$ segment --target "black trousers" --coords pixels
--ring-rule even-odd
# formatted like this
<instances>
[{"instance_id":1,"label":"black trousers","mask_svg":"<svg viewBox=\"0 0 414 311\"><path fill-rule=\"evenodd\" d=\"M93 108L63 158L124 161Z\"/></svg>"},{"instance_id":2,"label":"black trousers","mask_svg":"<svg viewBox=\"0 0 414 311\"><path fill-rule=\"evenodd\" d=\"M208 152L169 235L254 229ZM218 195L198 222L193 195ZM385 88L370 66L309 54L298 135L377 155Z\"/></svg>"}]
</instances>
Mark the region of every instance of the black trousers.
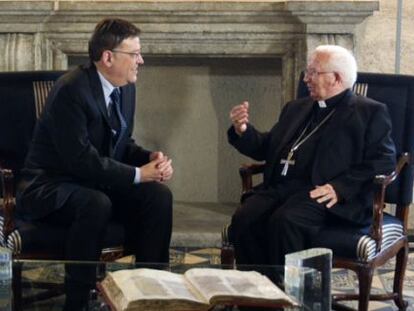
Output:
<instances>
[{"instance_id":1,"label":"black trousers","mask_svg":"<svg viewBox=\"0 0 414 311\"><path fill-rule=\"evenodd\" d=\"M172 195L169 189L163 184L154 182L132 185L126 189L119 189L107 192L80 186L73 192L63 206L43 219L43 222L68 227L65 249L66 260L78 260L95 261L99 259L102 246L102 240L106 227L110 221L117 221L124 225L126 234L125 249L128 254L134 254L138 262L153 262L164 263L169 261L169 249L172 227ZM67 265L65 278L66 296L65 310L81 310L88 298L89 289L95 286L96 269L90 266L74 265Z\"/></svg>"},{"instance_id":2,"label":"black trousers","mask_svg":"<svg viewBox=\"0 0 414 311\"><path fill-rule=\"evenodd\" d=\"M292 252L303 250L310 247L312 238L327 223L327 208L323 205L310 198L308 190L302 190L285 198L281 198L274 194L270 195L263 193L254 194L245 199L241 206L237 209L232 218L230 233L230 237L235 247L235 256L237 264L262 264L283 265L285 255Z\"/></svg>"}]
</instances>

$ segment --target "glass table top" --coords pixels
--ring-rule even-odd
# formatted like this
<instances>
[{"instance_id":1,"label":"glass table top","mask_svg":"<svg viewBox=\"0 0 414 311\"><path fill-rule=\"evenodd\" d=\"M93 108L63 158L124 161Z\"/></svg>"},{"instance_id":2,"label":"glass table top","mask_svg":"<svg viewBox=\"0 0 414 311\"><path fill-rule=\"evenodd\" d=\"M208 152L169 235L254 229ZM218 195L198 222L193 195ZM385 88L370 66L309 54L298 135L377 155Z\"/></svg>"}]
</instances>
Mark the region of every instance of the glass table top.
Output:
<instances>
[{"instance_id":1,"label":"glass table top","mask_svg":"<svg viewBox=\"0 0 414 311\"><path fill-rule=\"evenodd\" d=\"M31 303L23 303L20 310L40 311L49 310L55 311L62 310L64 299L64 291L63 287L65 272L65 266L72 265L79 267L93 266L96 271L96 275L97 281L102 280L108 273L120 270L144 268L163 270L181 274L192 268L201 268L234 269L246 271L256 271L266 276L280 288L285 289L285 274L292 275L292 273L286 273L290 268L282 266L246 265L229 266L216 264L204 263L195 265L191 264L175 263L171 264L149 263L117 262L92 262L68 261L24 260L13 260L13 274L20 268L22 272L21 277L18 281L15 274L13 281L14 285L21 283L22 287L22 295L24 299L32 299ZM0 284L0 310L8 311L12 310L14 288L8 282ZM96 311L110 311L109 307L104 303L102 298L97 290L93 290L90 295L89 310ZM309 272L308 268L295 270L294 276L303 275ZM236 308L232 309L218 306L213 310L239 310ZM294 296L299 292L296 288L296 293L291 291L291 295L298 301L302 298ZM294 281L293 287L301 282ZM49 287L48 291L45 287Z\"/></svg>"}]
</instances>

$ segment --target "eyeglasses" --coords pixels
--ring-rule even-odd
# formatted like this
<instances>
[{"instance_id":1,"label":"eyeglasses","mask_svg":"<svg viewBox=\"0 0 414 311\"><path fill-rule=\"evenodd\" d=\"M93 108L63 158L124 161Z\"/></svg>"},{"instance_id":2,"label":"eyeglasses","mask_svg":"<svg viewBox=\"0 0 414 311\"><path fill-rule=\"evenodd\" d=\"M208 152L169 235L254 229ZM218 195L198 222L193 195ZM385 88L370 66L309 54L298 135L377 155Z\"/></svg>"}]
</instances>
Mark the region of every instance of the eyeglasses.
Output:
<instances>
[{"instance_id":1,"label":"eyeglasses","mask_svg":"<svg viewBox=\"0 0 414 311\"><path fill-rule=\"evenodd\" d=\"M332 71L318 71L314 69L305 69L304 71L304 75L308 77L312 77L322 75L322 74L335 73Z\"/></svg>"},{"instance_id":2,"label":"eyeglasses","mask_svg":"<svg viewBox=\"0 0 414 311\"><path fill-rule=\"evenodd\" d=\"M137 59L143 56L141 54L140 52L131 52L116 50L111 50L112 52L117 53L126 54L131 56L135 58L133 59Z\"/></svg>"}]
</instances>

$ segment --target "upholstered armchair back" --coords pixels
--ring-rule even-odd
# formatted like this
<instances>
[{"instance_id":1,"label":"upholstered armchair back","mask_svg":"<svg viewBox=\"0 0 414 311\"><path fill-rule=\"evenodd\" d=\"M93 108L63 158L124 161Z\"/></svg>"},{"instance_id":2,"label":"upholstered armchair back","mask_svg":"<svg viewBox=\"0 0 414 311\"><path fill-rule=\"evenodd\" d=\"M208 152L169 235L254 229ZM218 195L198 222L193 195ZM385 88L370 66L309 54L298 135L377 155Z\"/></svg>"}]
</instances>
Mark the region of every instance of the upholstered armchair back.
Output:
<instances>
[{"instance_id":1,"label":"upholstered armchair back","mask_svg":"<svg viewBox=\"0 0 414 311\"><path fill-rule=\"evenodd\" d=\"M14 175L18 174L23 165L25 157L28 151L33 131L36 121L43 109L48 93L56 80L65 72L63 71L32 71L30 72L6 72L0 73L0 167L12 169Z\"/></svg>"}]
</instances>

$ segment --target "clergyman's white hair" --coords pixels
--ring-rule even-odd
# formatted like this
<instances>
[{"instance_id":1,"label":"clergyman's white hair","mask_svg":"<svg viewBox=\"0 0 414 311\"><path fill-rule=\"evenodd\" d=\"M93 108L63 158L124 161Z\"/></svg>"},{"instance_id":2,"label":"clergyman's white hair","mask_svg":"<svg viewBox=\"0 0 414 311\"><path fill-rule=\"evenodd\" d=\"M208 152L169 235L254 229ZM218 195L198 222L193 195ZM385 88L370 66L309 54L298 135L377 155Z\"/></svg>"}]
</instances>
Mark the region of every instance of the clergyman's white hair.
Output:
<instances>
[{"instance_id":1,"label":"clergyman's white hair","mask_svg":"<svg viewBox=\"0 0 414 311\"><path fill-rule=\"evenodd\" d=\"M340 46L336 45L320 45L310 54L310 59L314 58L317 54L324 54L329 55L326 62L323 66L323 70L337 72L341 76L343 83L344 87L348 88L352 88L356 80L357 76L357 64L355 59L352 53L348 50Z\"/></svg>"}]
</instances>

